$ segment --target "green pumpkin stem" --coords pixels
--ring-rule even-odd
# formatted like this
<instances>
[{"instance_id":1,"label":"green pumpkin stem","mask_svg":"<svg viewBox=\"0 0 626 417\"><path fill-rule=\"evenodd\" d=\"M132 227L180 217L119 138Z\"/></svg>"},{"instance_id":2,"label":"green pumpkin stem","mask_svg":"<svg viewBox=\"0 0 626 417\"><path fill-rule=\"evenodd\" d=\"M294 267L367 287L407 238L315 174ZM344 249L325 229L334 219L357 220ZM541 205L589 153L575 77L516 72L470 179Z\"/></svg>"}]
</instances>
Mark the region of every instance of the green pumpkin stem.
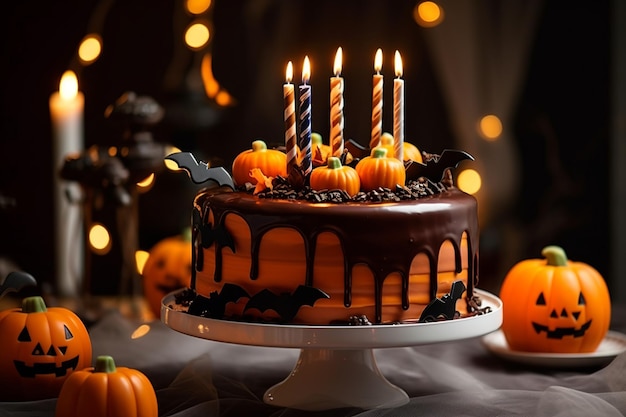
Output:
<instances>
[{"instance_id":1,"label":"green pumpkin stem","mask_svg":"<svg viewBox=\"0 0 626 417\"><path fill-rule=\"evenodd\" d=\"M255 152L263 151L267 150L267 146L265 142L262 140L256 140L252 142L252 150Z\"/></svg>"},{"instance_id":2,"label":"green pumpkin stem","mask_svg":"<svg viewBox=\"0 0 626 417\"><path fill-rule=\"evenodd\" d=\"M103 355L97 357L94 369L94 372L111 373L116 372L116 366L113 357L107 355Z\"/></svg>"},{"instance_id":3,"label":"green pumpkin stem","mask_svg":"<svg viewBox=\"0 0 626 417\"><path fill-rule=\"evenodd\" d=\"M330 156L327 161L327 167L330 169L338 169L342 167L341 161L339 158Z\"/></svg>"},{"instance_id":4,"label":"green pumpkin stem","mask_svg":"<svg viewBox=\"0 0 626 417\"><path fill-rule=\"evenodd\" d=\"M375 147L371 152L371 157L374 158L383 158L387 157L387 149L381 146L377 147Z\"/></svg>"},{"instance_id":5,"label":"green pumpkin stem","mask_svg":"<svg viewBox=\"0 0 626 417\"><path fill-rule=\"evenodd\" d=\"M314 145L322 145L323 141L323 139L321 135L319 133L313 132L311 135L311 143Z\"/></svg>"},{"instance_id":6,"label":"green pumpkin stem","mask_svg":"<svg viewBox=\"0 0 626 417\"><path fill-rule=\"evenodd\" d=\"M545 247L542 251L542 255L547 259L547 265L552 266L566 266L568 260L565 251L561 247L552 245L554 246L549 246Z\"/></svg>"},{"instance_id":7,"label":"green pumpkin stem","mask_svg":"<svg viewBox=\"0 0 626 417\"><path fill-rule=\"evenodd\" d=\"M31 313L46 312L47 308L45 302L41 296L30 296L32 297L27 297L23 299L22 304L22 313Z\"/></svg>"}]
</instances>

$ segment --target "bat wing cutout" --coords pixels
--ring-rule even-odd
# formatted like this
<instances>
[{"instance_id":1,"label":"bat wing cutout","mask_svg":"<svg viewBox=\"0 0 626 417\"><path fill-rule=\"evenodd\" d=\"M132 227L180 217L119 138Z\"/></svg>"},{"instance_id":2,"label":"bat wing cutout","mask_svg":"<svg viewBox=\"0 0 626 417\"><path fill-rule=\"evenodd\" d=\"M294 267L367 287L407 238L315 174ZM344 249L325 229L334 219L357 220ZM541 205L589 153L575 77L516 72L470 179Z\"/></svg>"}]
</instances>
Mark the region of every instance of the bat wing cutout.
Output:
<instances>
[{"instance_id":1,"label":"bat wing cutout","mask_svg":"<svg viewBox=\"0 0 626 417\"><path fill-rule=\"evenodd\" d=\"M420 323L431 322L443 319L450 320L456 318L459 314L456 310L456 302L466 290L465 284L461 281L454 281L451 286L450 292L439 298L434 299L424 310L421 315L419 321Z\"/></svg>"},{"instance_id":2,"label":"bat wing cutout","mask_svg":"<svg viewBox=\"0 0 626 417\"><path fill-rule=\"evenodd\" d=\"M415 180L421 177L425 177L434 182L440 182L444 175L445 170L449 168L456 168L461 161L466 160L474 160L473 156L466 152L459 150L445 149L439 156L434 155L432 159L426 163L422 163L411 160L406 168L406 177L410 180Z\"/></svg>"},{"instance_id":3,"label":"bat wing cutout","mask_svg":"<svg viewBox=\"0 0 626 417\"><path fill-rule=\"evenodd\" d=\"M218 319L222 319L224 316L226 305L230 302L237 302L241 298L249 298L248 293L238 285L225 283L219 293L217 291L209 293L209 298L198 294L188 308L188 313L190 314Z\"/></svg>"},{"instance_id":4,"label":"bat wing cutout","mask_svg":"<svg viewBox=\"0 0 626 417\"><path fill-rule=\"evenodd\" d=\"M207 164L203 162L198 162L194 156L188 152L179 152L168 155L164 158L176 162L179 168L185 169L193 182L197 184L201 184L210 180L215 182L219 186L227 186L234 190L235 188L232 177L230 175L223 167L217 167L209 168Z\"/></svg>"},{"instance_id":5,"label":"bat wing cutout","mask_svg":"<svg viewBox=\"0 0 626 417\"><path fill-rule=\"evenodd\" d=\"M300 308L305 305L313 306L318 299L325 298L331 298L324 292L317 288L303 285L299 285L293 293L288 293L276 294L267 289L262 290L250 298L243 311L255 308L262 312L268 310L272 310L279 314L282 322L291 322L297 314Z\"/></svg>"},{"instance_id":6,"label":"bat wing cutout","mask_svg":"<svg viewBox=\"0 0 626 417\"><path fill-rule=\"evenodd\" d=\"M11 292L19 292L23 288L27 286L31 286L36 287L37 283L34 277L27 273L19 271L15 271L8 274L5 279L0 285L0 298L7 294Z\"/></svg>"}]
</instances>

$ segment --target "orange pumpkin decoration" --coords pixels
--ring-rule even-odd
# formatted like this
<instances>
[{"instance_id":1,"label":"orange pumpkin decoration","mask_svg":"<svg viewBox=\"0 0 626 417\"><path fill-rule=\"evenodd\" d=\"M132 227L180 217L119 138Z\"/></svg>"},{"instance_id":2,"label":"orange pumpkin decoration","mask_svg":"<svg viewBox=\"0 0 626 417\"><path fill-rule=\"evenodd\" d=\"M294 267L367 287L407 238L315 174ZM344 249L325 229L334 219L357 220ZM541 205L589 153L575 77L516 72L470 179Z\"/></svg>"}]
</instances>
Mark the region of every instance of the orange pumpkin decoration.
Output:
<instances>
[{"instance_id":1,"label":"orange pumpkin decoration","mask_svg":"<svg viewBox=\"0 0 626 417\"><path fill-rule=\"evenodd\" d=\"M503 322L502 329L511 350L521 351L564 353L577 353L592 352L596 350L609 328L611 304L608 290L602 275L592 267L584 263L569 261L563 249L557 246L549 246L543 249L542 254L546 259L532 259L519 262L508 273L503 283L500 294L503 304Z\"/></svg>"},{"instance_id":2,"label":"orange pumpkin decoration","mask_svg":"<svg viewBox=\"0 0 626 417\"><path fill-rule=\"evenodd\" d=\"M158 417L158 404L154 389L147 377L138 370L124 367L116 367L113 358L109 356L99 356L96 361L95 366L73 373L63 386L56 404L55 417L120 417Z\"/></svg>"},{"instance_id":3,"label":"orange pumpkin decoration","mask_svg":"<svg viewBox=\"0 0 626 417\"><path fill-rule=\"evenodd\" d=\"M260 140L255 140L252 144L252 149L240 153L234 160L232 166L233 180L236 186L241 186L248 182L255 186L257 179L250 176L250 171L254 168L259 168L266 177L287 176L286 167L286 156L283 152L272 149L268 149L264 141Z\"/></svg>"},{"instance_id":4,"label":"orange pumpkin decoration","mask_svg":"<svg viewBox=\"0 0 626 417\"><path fill-rule=\"evenodd\" d=\"M143 292L149 308L155 317L160 317L161 303L164 296L178 289L190 286L191 277L192 251L190 233L169 237L163 239L155 244L151 249L148 257L142 271L143 281Z\"/></svg>"},{"instance_id":5,"label":"orange pumpkin decoration","mask_svg":"<svg viewBox=\"0 0 626 417\"><path fill-rule=\"evenodd\" d=\"M318 133L311 133L312 155L312 161L315 166L321 166L327 163L328 157L332 155L332 151L331 146L323 144L322 136Z\"/></svg>"},{"instance_id":6,"label":"orange pumpkin decoration","mask_svg":"<svg viewBox=\"0 0 626 417\"><path fill-rule=\"evenodd\" d=\"M394 143L394 137L390 134L386 132L383 132L380 138L380 142L378 146L384 147L387 151L387 156L392 158L395 154Z\"/></svg>"},{"instance_id":7,"label":"orange pumpkin decoration","mask_svg":"<svg viewBox=\"0 0 626 417\"><path fill-rule=\"evenodd\" d=\"M403 158L405 162L411 160L416 162L423 163L423 158L421 153L418 148L414 145L410 143L405 141L403 144ZM386 132L381 135L380 146L386 147L388 156L395 156L394 139L392 135Z\"/></svg>"},{"instance_id":8,"label":"orange pumpkin decoration","mask_svg":"<svg viewBox=\"0 0 626 417\"><path fill-rule=\"evenodd\" d=\"M70 310L60 307L47 308L43 299L38 296L24 298L21 308L7 310L0 312L0 333L2 337L2 344L0 348L0 386L0 401L29 401L57 397L65 380L75 372L90 365L92 357L92 345L86 328L78 316Z\"/></svg>"},{"instance_id":9,"label":"orange pumpkin decoration","mask_svg":"<svg viewBox=\"0 0 626 417\"><path fill-rule=\"evenodd\" d=\"M418 148L414 145L410 143L405 141L403 144L404 146L404 150L403 154L405 162L406 161L411 160L416 162L423 163L423 158L421 153Z\"/></svg>"},{"instance_id":10,"label":"orange pumpkin decoration","mask_svg":"<svg viewBox=\"0 0 626 417\"><path fill-rule=\"evenodd\" d=\"M328 160L327 166L318 167L313 170L310 177L310 185L313 190L334 189L340 189L345 190L352 197L360 191L360 180L359 175L354 168L347 166L342 166L340 158L330 156Z\"/></svg>"},{"instance_id":11,"label":"orange pumpkin decoration","mask_svg":"<svg viewBox=\"0 0 626 417\"><path fill-rule=\"evenodd\" d=\"M380 146L375 148L371 151L371 155L360 160L355 168L359 175L361 182L361 188L365 191L370 191L382 187L391 189L395 189L396 185L400 185L404 186L406 178L404 163L392 157L387 157L387 148Z\"/></svg>"}]
</instances>

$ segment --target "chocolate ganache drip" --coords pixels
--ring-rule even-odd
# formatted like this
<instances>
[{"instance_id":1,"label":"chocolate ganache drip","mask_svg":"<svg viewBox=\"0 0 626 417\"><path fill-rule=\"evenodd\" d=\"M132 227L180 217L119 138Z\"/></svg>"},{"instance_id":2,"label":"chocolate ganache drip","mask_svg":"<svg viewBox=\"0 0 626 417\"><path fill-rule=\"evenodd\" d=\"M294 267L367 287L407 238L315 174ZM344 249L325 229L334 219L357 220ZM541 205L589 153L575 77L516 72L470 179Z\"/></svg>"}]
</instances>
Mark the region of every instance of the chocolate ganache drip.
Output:
<instances>
[{"instance_id":1,"label":"chocolate ganache drip","mask_svg":"<svg viewBox=\"0 0 626 417\"><path fill-rule=\"evenodd\" d=\"M215 270L214 281L219 282L222 278L222 251L225 246L235 247L229 244L229 236L222 236L226 228L224 222L228 214L236 214L245 220L249 227L252 241L250 279L255 281L259 272L259 249L264 235L272 229L285 227L296 230L302 238L306 254L306 275L302 284L315 287L313 276L317 237L323 232L331 232L338 237L343 252L344 264L344 303L347 308L351 305L352 289L351 269L358 264L366 264L371 270L374 276L376 324L382 320L382 289L386 277L396 271L402 278L402 305L405 310L409 308L409 273L412 261L419 254L426 254L430 268L429 283L430 300L435 300L437 293L437 278L438 256L440 248L445 241L449 241L454 248L456 273L462 272L461 242L463 234L467 235L468 282L466 297L471 298L473 289L478 279L478 232L476 199L453 187L441 189L437 194L414 200L375 203L367 202L354 202L337 204L318 204L298 200L262 199L244 192L229 192L222 190L209 190L199 193L194 202L193 228L194 238L194 270L192 274L192 288L195 284L195 271L203 268L203 247L215 246ZM213 213L214 225L208 222L210 213ZM222 230L221 234L215 234L215 230Z\"/></svg>"}]
</instances>

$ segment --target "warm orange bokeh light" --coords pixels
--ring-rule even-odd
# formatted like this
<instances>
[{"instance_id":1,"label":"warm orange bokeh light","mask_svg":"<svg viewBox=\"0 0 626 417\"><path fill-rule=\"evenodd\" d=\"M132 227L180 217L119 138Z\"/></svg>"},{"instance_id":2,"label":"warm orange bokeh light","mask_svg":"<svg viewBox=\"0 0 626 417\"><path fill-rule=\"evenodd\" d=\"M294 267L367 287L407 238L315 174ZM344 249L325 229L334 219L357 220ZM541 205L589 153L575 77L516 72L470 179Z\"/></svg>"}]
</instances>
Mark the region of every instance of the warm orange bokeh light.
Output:
<instances>
[{"instance_id":1,"label":"warm orange bokeh light","mask_svg":"<svg viewBox=\"0 0 626 417\"><path fill-rule=\"evenodd\" d=\"M209 28L205 23L197 22L190 25L187 29L184 36L186 45L192 49L200 49L208 43L210 36Z\"/></svg>"},{"instance_id":2,"label":"warm orange bokeh light","mask_svg":"<svg viewBox=\"0 0 626 417\"><path fill-rule=\"evenodd\" d=\"M501 136L503 128L502 124L500 120L497 116L493 115L486 115L480 120L478 128L479 134L485 139L490 141L497 140Z\"/></svg>"},{"instance_id":3,"label":"warm orange bokeh light","mask_svg":"<svg viewBox=\"0 0 626 417\"><path fill-rule=\"evenodd\" d=\"M477 193L480 189L482 185L481 175L476 171L472 169L465 169L458 174L457 180L458 188L467 193L472 195Z\"/></svg>"},{"instance_id":4,"label":"warm orange bokeh light","mask_svg":"<svg viewBox=\"0 0 626 417\"><path fill-rule=\"evenodd\" d=\"M203 13L209 9L212 3L212 0L187 0L185 3L186 10L190 13L196 15Z\"/></svg>"},{"instance_id":5,"label":"warm orange bokeh light","mask_svg":"<svg viewBox=\"0 0 626 417\"><path fill-rule=\"evenodd\" d=\"M79 58L82 63L86 65L92 64L94 62L98 59L101 53L102 49L102 39L96 34L88 34L82 41L79 46L78 53Z\"/></svg>"},{"instance_id":6,"label":"warm orange bokeh light","mask_svg":"<svg viewBox=\"0 0 626 417\"><path fill-rule=\"evenodd\" d=\"M413 11L413 15L414 19L418 25L428 28L433 27L439 25L443 21L444 13L442 8L438 4L433 1L425 1L416 5Z\"/></svg>"},{"instance_id":7,"label":"warm orange bokeh light","mask_svg":"<svg viewBox=\"0 0 626 417\"><path fill-rule=\"evenodd\" d=\"M110 235L108 231L102 224L97 223L92 225L89 231L89 243L91 248L94 253L101 255L107 254L111 248L111 240Z\"/></svg>"}]
</instances>

